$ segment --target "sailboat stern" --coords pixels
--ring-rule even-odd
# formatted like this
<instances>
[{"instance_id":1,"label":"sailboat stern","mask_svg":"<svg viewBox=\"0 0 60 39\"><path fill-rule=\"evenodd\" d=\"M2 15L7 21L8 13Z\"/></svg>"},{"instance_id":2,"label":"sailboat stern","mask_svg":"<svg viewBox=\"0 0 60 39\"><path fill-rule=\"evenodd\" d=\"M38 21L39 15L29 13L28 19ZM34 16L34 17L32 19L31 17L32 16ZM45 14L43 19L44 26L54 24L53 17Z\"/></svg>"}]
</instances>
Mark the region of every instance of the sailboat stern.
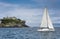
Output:
<instances>
[{"instance_id":1,"label":"sailboat stern","mask_svg":"<svg viewBox=\"0 0 60 39\"><path fill-rule=\"evenodd\" d=\"M50 28L49 31L55 31L55 29L54 28Z\"/></svg>"}]
</instances>

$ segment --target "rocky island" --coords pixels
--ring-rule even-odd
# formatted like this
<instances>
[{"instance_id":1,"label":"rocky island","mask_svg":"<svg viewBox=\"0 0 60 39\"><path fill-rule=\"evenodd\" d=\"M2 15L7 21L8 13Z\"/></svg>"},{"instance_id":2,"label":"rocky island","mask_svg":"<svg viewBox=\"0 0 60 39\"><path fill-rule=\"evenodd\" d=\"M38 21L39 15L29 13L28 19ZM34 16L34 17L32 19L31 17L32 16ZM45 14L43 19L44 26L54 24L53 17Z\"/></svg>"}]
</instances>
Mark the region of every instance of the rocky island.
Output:
<instances>
[{"instance_id":1,"label":"rocky island","mask_svg":"<svg viewBox=\"0 0 60 39\"><path fill-rule=\"evenodd\" d=\"M29 27L25 24L26 22L26 21L19 19L15 17L2 17L4 18L0 19L0 28L12 28L19 27L17 28L24 27Z\"/></svg>"}]
</instances>

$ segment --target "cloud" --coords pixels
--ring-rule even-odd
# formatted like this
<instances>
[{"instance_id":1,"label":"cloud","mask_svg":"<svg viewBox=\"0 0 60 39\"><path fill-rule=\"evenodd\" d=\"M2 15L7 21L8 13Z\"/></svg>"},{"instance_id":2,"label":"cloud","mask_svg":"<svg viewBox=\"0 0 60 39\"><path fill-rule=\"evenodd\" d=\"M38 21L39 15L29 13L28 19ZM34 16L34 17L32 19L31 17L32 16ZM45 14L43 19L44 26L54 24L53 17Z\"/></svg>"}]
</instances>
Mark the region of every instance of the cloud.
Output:
<instances>
[{"instance_id":1,"label":"cloud","mask_svg":"<svg viewBox=\"0 0 60 39\"><path fill-rule=\"evenodd\" d=\"M41 22L44 9L42 8L37 9L39 8L26 8L28 7L32 7L28 5L26 6L25 6L14 4L1 3L0 4L0 18L7 16L17 16L15 17L19 18L23 20L26 20L26 24L32 27L39 26L40 26L40 24ZM59 21L60 17L59 19L60 15L59 14L60 10L48 9L48 12L51 17L51 18L54 24L55 23L60 23L60 19Z\"/></svg>"},{"instance_id":2,"label":"cloud","mask_svg":"<svg viewBox=\"0 0 60 39\"><path fill-rule=\"evenodd\" d=\"M21 5L22 8L24 5L25 9L26 7L29 8L45 8L46 7L52 9L60 9L60 0L0 0L0 2L9 3L7 4L12 4Z\"/></svg>"},{"instance_id":3,"label":"cloud","mask_svg":"<svg viewBox=\"0 0 60 39\"><path fill-rule=\"evenodd\" d=\"M0 8L1 8L0 13L0 18L7 16L17 16L15 17L19 18L23 20L26 20L26 24L30 26L34 26L30 24L38 23L39 21L37 20L41 18L38 17L41 16L42 12L42 10L38 9L31 9L27 8L23 7L25 8L21 7L20 7L16 5L8 4L4 3L0 3L0 6L3 6L1 7ZM10 8L11 8L11 9L10 10Z\"/></svg>"},{"instance_id":4,"label":"cloud","mask_svg":"<svg viewBox=\"0 0 60 39\"><path fill-rule=\"evenodd\" d=\"M40 9L16 9L18 8L15 9L11 11L5 12L8 13L4 15L9 16L15 16L23 20L26 20L26 24L32 26L31 24L34 23L38 23L40 21L40 17L38 15L40 14L41 17L41 15ZM40 12L40 13L39 13L39 12Z\"/></svg>"}]
</instances>

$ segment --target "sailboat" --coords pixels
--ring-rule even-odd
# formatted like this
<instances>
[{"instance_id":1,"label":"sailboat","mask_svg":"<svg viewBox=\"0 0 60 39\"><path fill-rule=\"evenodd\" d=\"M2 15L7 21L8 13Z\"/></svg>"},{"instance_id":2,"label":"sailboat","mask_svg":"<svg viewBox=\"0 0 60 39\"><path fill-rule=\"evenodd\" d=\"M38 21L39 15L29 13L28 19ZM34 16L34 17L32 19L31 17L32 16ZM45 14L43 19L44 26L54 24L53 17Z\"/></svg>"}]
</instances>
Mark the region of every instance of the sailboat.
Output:
<instances>
[{"instance_id":1,"label":"sailboat","mask_svg":"<svg viewBox=\"0 0 60 39\"><path fill-rule=\"evenodd\" d=\"M51 20L48 13L47 8L45 8L42 20L40 27L41 28L37 30L40 31L55 31L55 29L54 28Z\"/></svg>"}]
</instances>

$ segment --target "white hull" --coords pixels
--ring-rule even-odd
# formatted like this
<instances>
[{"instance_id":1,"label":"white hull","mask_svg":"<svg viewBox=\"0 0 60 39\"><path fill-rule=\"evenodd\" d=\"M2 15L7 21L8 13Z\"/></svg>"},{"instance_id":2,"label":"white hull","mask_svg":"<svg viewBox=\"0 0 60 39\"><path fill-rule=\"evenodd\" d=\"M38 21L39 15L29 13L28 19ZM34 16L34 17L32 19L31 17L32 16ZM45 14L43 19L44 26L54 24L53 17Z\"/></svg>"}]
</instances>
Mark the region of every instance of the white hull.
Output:
<instances>
[{"instance_id":1,"label":"white hull","mask_svg":"<svg viewBox=\"0 0 60 39\"><path fill-rule=\"evenodd\" d=\"M53 29L39 29L36 31L56 31Z\"/></svg>"}]
</instances>

